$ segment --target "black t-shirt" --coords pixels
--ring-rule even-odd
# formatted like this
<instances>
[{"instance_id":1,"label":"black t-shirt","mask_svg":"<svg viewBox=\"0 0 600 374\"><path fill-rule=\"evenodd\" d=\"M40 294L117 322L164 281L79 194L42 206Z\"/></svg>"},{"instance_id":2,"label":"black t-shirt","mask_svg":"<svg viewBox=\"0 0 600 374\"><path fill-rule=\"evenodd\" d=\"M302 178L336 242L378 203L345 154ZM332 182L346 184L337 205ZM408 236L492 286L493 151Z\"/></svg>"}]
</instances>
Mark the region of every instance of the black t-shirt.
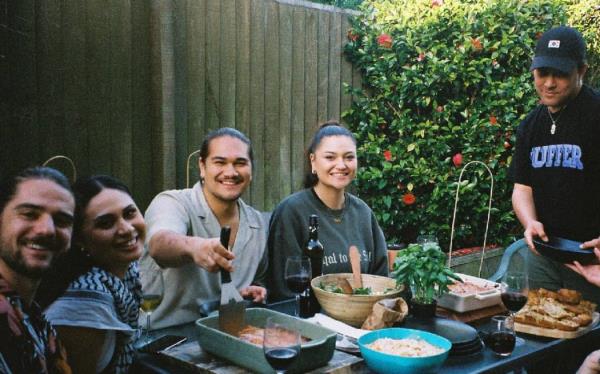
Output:
<instances>
[{"instance_id":1,"label":"black t-shirt","mask_svg":"<svg viewBox=\"0 0 600 374\"><path fill-rule=\"evenodd\" d=\"M580 241L589 240L600 236L600 94L584 86L577 97L559 113L553 114L556 124L555 135L550 132L552 122L546 106L540 104L525 118L518 128L516 150L511 164L514 182L531 186L538 220L543 223L548 234Z\"/></svg>"}]
</instances>

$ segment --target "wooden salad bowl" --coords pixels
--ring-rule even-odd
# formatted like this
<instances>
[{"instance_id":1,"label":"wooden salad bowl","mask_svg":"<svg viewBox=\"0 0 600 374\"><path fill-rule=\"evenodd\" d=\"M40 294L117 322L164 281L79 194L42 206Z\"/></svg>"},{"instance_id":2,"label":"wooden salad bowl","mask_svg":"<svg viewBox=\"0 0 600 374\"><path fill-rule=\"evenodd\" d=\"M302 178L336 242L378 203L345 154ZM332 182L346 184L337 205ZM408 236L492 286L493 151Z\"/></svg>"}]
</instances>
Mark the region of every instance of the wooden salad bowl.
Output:
<instances>
[{"instance_id":1,"label":"wooden salad bowl","mask_svg":"<svg viewBox=\"0 0 600 374\"><path fill-rule=\"evenodd\" d=\"M354 287L352 273L337 273L324 275L314 278L311 282L311 286L324 312L331 317L355 327L360 327L372 311L373 306L377 301L388 298L397 298L403 290L402 286L396 287L396 280L388 277L366 274L361 274L363 288L371 288L373 294L369 295L351 294L338 293L324 290L320 285L333 285L340 284L346 280Z\"/></svg>"}]
</instances>

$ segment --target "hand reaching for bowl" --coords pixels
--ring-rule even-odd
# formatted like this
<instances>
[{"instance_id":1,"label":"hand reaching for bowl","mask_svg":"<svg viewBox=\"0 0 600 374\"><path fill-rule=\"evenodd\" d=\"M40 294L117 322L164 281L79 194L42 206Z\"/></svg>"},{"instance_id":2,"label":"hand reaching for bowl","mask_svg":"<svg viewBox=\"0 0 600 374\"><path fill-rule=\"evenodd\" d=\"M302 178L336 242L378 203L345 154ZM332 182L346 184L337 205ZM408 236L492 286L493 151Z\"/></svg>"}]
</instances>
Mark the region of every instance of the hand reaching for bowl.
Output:
<instances>
[{"instance_id":1,"label":"hand reaching for bowl","mask_svg":"<svg viewBox=\"0 0 600 374\"><path fill-rule=\"evenodd\" d=\"M581 265L578 261L575 261L571 264L566 264L564 265L583 276L590 283L600 287L600 264ZM598 247L594 247L593 251L600 262L600 250Z\"/></svg>"},{"instance_id":2,"label":"hand reaching for bowl","mask_svg":"<svg viewBox=\"0 0 600 374\"><path fill-rule=\"evenodd\" d=\"M600 237L593 239L582 243L580 247L583 248L593 248L600 249Z\"/></svg>"},{"instance_id":3,"label":"hand reaching for bowl","mask_svg":"<svg viewBox=\"0 0 600 374\"><path fill-rule=\"evenodd\" d=\"M533 241L533 237L538 237L547 243L548 239L544 229L544 225L540 222L536 220L531 220L525 228L524 236L526 243L532 252L539 256L539 254L535 248Z\"/></svg>"}]
</instances>

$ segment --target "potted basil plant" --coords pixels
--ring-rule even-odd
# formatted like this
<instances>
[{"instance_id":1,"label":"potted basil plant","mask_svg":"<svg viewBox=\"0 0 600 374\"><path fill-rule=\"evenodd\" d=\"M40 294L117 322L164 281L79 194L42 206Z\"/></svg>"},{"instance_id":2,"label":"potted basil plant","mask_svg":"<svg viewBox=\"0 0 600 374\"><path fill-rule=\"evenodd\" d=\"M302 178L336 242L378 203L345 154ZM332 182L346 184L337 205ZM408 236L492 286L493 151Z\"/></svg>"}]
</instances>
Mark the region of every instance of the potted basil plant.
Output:
<instances>
[{"instance_id":1,"label":"potted basil plant","mask_svg":"<svg viewBox=\"0 0 600 374\"><path fill-rule=\"evenodd\" d=\"M411 244L406 248L400 251L397 256L393 265L391 276L396 279L397 284L408 285L412 293L411 308L412 314L417 317L434 317L437 304L437 297L448 291L448 285L452 284L454 280L463 281L450 268L446 266L446 255L441 250L438 244L429 243L424 245L416 244Z\"/></svg>"}]
</instances>

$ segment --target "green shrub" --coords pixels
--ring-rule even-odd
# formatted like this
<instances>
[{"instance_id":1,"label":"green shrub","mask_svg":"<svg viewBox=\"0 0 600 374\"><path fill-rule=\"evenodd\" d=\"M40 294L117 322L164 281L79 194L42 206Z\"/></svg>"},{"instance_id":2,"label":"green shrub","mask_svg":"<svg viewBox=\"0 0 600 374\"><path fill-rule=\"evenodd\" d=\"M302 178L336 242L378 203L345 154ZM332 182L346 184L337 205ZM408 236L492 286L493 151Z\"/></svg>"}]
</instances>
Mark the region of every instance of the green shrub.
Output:
<instances>
[{"instance_id":1,"label":"green shrub","mask_svg":"<svg viewBox=\"0 0 600 374\"><path fill-rule=\"evenodd\" d=\"M462 166L473 159L487 163L494 175L494 196L488 243L508 244L523 232L512 213L511 200L512 185L507 176L518 124L538 102L529 68L536 38L552 26L566 23L566 1L478 0L368 0L363 3L363 15L353 20L345 50L349 58L363 73L364 89L351 89L355 101L343 117L358 137L360 169L357 180L357 192L373 209L389 241L412 242L419 233L432 233L437 235L443 248L447 249L458 177ZM475 168L466 173L461 191L454 247L481 245L485 228L490 180L485 169Z\"/></svg>"},{"instance_id":2,"label":"green shrub","mask_svg":"<svg viewBox=\"0 0 600 374\"><path fill-rule=\"evenodd\" d=\"M587 43L588 55L588 64L590 67L586 75L586 82L595 87L600 89L600 0L576 0L569 8L569 23L581 31Z\"/></svg>"}]
</instances>

